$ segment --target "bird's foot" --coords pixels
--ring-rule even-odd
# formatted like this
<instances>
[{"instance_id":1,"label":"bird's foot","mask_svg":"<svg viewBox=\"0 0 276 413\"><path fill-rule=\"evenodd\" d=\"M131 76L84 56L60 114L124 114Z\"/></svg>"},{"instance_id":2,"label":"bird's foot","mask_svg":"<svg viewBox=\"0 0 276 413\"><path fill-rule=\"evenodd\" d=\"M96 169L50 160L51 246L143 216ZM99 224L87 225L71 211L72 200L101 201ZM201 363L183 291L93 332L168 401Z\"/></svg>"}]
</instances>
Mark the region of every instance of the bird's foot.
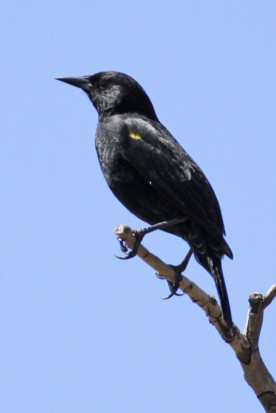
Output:
<instances>
[{"instance_id":1,"label":"bird's foot","mask_svg":"<svg viewBox=\"0 0 276 413\"><path fill-rule=\"evenodd\" d=\"M180 265L176 266L171 265L171 266L174 270L176 275L174 284L173 282L172 284L171 282L167 280L171 294L165 297L162 298L164 299L168 299L175 295L180 296L184 295L184 293L182 294L178 294L177 291L179 287L182 277L182 273L186 268L193 253L192 249L190 249L183 261L182 261ZM164 278L162 277L158 275L159 278Z\"/></svg>"},{"instance_id":2,"label":"bird's foot","mask_svg":"<svg viewBox=\"0 0 276 413\"><path fill-rule=\"evenodd\" d=\"M140 245L144 236L147 234L156 230L165 228L170 225L174 225L178 223L183 221L185 219L173 219L175 220L160 222L162 223L155 224L145 228L133 231L133 235L135 236L135 243L133 248L130 252L126 252L128 251L128 247L126 245L124 241L120 240L120 247L122 251L125 255L124 257L118 256L116 256L117 258L122 259L128 259L132 258L136 256Z\"/></svg>"},{"instance_id":3,"label":"bird's foot","mask_svg":"<svg viewBox=\"0 0 276 413\"><path fill-rule=\"evenodd\" d=\"M183 218L176 218L169 221L164 221L150 226L145 228L133 231L133 235L135 236L135 243L133 248L128 254L128 248L125 243L124 241L120 240L120 246L121 250L125 255L124 257L118 256L116 256L117 258L122 259L128 259L132 258L137 255L138 250L142 240L145 235L158 229L164 229L168 227L173 226L184 222L188 219L181 217Z\"/></svg>"},{"instance_id":4,"label":"bird's foot","mask_svg":"<svg viewBox=\"0 0 276 413\"><path fill-rule=\"evenodd\" d=\"M162 297L162 299L168 299L172 297L173 296L183 296L184 294L185 293L181 294L177 293L178 287L179 289L180 282L182 278L181 272L176 274L176 279L174 283L171 282L167 280L168 285L171 292L172 293L165 297Z\"/></svg>"},{"instance_id":5,"label":"bird's foot","mask_svg":"<svg viewBox=\"0 0 276 413\"><path fill-rule=\"evenodd\" d=\"M121 250L125 255L124 257L115 255L117 258L122 259L130 259L136 256L140 245L145 234L144 230L137 230L133 232L133 234L135 237L135 241L133 249L129 252L128 251L128 247L127 247L125 242L121 240L119 241Z\"/></svg>"}]
</instances>

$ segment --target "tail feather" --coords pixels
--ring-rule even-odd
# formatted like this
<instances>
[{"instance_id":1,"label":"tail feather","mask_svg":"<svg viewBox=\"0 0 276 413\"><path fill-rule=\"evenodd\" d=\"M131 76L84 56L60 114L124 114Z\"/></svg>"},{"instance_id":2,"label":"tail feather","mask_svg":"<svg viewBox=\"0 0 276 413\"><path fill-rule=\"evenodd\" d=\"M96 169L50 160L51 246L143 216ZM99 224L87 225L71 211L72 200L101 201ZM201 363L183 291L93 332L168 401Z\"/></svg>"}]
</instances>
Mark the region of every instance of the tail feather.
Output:
<instances>
[{"instance_id":1,"label":"tail feather","mask_svg":"<svg viewBox=\"0 0 276 413\"><path fill-rule=\"evenodd\" d=\"M229 246L224 239L225 243L224 248L224 254L226 255L231 259L233 259L233 253Z\"/></svg>"},{"instance_id":2,"label":"tail feather","mask_svg":"<svg viewBox=\"0 0 276 413\"><path fill-rule=\"evenodd\" d=\"M227 292L226 285L224 279L223 273L220 260L216 260L215 262L209 257L207 257L208 264L210 272L212 275L215 281L216 286L219 296L221 304L223 315L226 322L231 329L232 326L232 319L230 305Z\"/></svg>"}]
</instances>

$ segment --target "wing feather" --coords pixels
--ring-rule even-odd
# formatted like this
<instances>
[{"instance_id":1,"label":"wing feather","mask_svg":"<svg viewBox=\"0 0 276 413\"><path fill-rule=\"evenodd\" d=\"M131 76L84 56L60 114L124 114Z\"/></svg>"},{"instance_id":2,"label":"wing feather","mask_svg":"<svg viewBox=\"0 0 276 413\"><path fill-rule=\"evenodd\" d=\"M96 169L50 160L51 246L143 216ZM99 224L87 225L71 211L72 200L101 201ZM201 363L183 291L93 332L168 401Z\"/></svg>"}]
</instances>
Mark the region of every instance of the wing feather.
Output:
<instances>
[{"instance_id":1,"label":"wing feather","mask_svg":"<svg viewBox=\"0 0 276 413\"><path fill-rule=\"evenodd\" d=\"M221 237L225 232L220 208L214 192L209 182L199 167L165 128L161 124L153 122L147 122L141 120L127 120L125 130L125 138L122 155L144 178L147 182L155 187L159 191L178 209L180 214L189 218L199 225L215 237Z\"/></svg>"}]
</instances>

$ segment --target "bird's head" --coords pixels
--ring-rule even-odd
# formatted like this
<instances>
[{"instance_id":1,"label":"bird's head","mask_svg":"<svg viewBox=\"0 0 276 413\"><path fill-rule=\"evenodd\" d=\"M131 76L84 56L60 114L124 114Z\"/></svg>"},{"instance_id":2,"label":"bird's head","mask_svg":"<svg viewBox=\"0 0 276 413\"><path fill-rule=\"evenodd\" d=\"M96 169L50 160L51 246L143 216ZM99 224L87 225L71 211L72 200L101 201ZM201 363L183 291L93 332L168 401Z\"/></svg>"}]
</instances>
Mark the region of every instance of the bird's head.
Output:
<instances>
[{"instance_id":1,"label":"bird's head","mask_svg":"<svg viewBox=\"0 0 276 413\"><path fill-rule=\"evenodd\" d=\"M109 71L111 72L101 72L91 76L60 78L56 78L59 80L82 89L89 97L98 112L99 116L110 116L115 114L134 113L145 116L153 120L157 120L157 118L152 103L144 90L134 79L129 76L122 73Z\"/></svg>"}]
</instances>

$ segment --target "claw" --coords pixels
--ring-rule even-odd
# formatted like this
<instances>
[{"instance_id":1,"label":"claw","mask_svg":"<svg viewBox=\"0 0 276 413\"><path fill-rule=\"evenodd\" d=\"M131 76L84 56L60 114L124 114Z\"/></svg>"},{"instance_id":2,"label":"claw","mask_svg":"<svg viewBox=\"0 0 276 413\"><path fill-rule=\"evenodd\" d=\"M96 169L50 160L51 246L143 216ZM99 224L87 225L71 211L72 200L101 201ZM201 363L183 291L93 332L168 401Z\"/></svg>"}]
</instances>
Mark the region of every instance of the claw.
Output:
<instances>
[{"instance_id":1,"label":"claw","mask_svg":"<svg viewBox=\"0 0 276 413\"><path fill-rule=\"evenodd\" d=\"M121 251L126 254L124 255L126 256L121 256L115 255L116 258L124 260L133 258L136 254L137 252L135 251L136 249L134 245L134 249L129 252L127 252L128 250L128 248L123 240L119 240L120 246ZM138 246L139 248L139 245Z\"/></svg>"},{"instance_id":2,"label":"claw","mask_svg":"<svg viewBox=\"0 0 276 413\"><path fill-rule=\"evenodd\" d=\"M167 281L171 292L172 293L165 297L162 297L162 299L168 299L175 295L176 296L181 296L185 294L186 293L181 294L178 294L177 291L179 287L181 279L181 274L186 268L191 257L193 253L192 249L191 248L185 258L180 265L176 266L172 265L171 266L174 270L176 275L176 279L174 284L168 281ZM156 274L158 278L162 279L163 277L158 274Z\"/></svg>"},{"instance_id":3,"label":"claw","mask_svg":"<svg viewBox=\"0 0 276 413\"><path fill-rule=\"evenodd\" d=\"M121 251L125 253L127 253L128 249L128 248L123 240L119 240L120 246Z\"/></svg>"},{"instance_id":4,"label":"claw","mask_svg":"<svg viewBox=\"0 0 276 413\"><path fill-rule=\"evenodd\" d=\"M133 250L128 253L127 254L125 258L126 259L130 259L136 256L137 254L137 252L136 252Z\"/></svg>"},{"instance_id":5,"label":"claw","mask_svg":"<svg viewBox=\"0 0 276 413\"><path fill-rule=\"evenodd\" d=\"M161 280L165 280L166 278L158 273L157 271L155 274L157 278Z\"/></svg>"},{"instance_id":6,"label":"claw","mask_svg":"<svg viewBox=\"0 0 276 413\"><path fill-rule=\"evenodd\" d=\"M160 298L164 299L168 299L175 295L176 296L181 296L185 294L186 293L180 294L176 292L178 290L181 278L181 273L179 273L178 272L176 281L174 284L172 283L167 280L168 285L171 292L172 293L167 296L163 297ZM167 279L166 278L158 273L155 273L156 277L163 280L163 279Z\"/></svg>"},{"instance_id":7,"label":"claw","mask_svg":"<svg viewBox=\"0 0 276 413\"><path fill-rule=\"evenodd\" d=\"M121 256L115 255L116 258L121 259L123 260L132 258L132 257L137 254L134 254L133 256L133 251L127 252L128 250L128 248L123 240L119 240L120 246L121 251L126 254L124 255L126 256Z\"/></svg>"},{"instance_id":8,"label":"claw","mask_svg":"<svg viewBox=\"0 0 276 413\"><path fill-rule=\"evenodd\" d=\"M181 273L178 273L176 276L176 280L174 284L168 281L167 281L171 292L172 293L165 297L162 297L162 299L168 299L172 297L173 296L181 296L185 294L186 293L181 294L177 293L181 279Z\"/></svg>"},{"instance_id":9,"label":"claw","mask_svg":"<svg viewBox=\"0 0 276 413\"><path fill-rule=\"evenodd\" d=\"M179 297L184 295L186 293L181 294L174 292L173 292L167 296L163 297L160 297L165 300L166 299L168 299L172 297L173 296L179 296Z\"/></svg>"},{"instance_id":10,"label":"claw","mask_svg":"<svg viewBox=\"0 0 276 413\"><path fill-rule=\"evenodd\" d=\"M130 259L134 257L135 255L136 257L136 253L133 254L133 251L129 252L131 253L126 253L126 255L122 257L122 256L115 255L116 258L124 260Z\"/></svg>"},{"instance_id":11,"label":"claw","mask_svg":"<svg viewBox=\"0 0 276 413\"><path fill-rule=\"evenodd\" d=\"M177 289L175 289L175 284L173 284L168 281L167 282L168 284L170 289L172 292L173 293L165 297L160 297L163 299L167 299L172 297L173 295L180 296L184 295L186 293L180 294L176 293ZM156 272L155 274L157 278L162 280L166 280L166 278L158 273ZM176 290L175 291L175 292L172 291Z\"/></svg>"},{"instance_id":12,"label":"claw","mask_svg":"<svg viewBox=\"0 0 276 413\"><path fill-rule=\"evenodd\" d=\"M115 255L117 258L127 260L125 259L130 259L136 256L140 245L144 235L141 231L136 231L132 234L134 234L136 240L133 248L130 252L126 252L128 251L128 248L123 240L119 240L121 251L125 253L126 256L123 257Z\"/></svg>"}]
</instances>

